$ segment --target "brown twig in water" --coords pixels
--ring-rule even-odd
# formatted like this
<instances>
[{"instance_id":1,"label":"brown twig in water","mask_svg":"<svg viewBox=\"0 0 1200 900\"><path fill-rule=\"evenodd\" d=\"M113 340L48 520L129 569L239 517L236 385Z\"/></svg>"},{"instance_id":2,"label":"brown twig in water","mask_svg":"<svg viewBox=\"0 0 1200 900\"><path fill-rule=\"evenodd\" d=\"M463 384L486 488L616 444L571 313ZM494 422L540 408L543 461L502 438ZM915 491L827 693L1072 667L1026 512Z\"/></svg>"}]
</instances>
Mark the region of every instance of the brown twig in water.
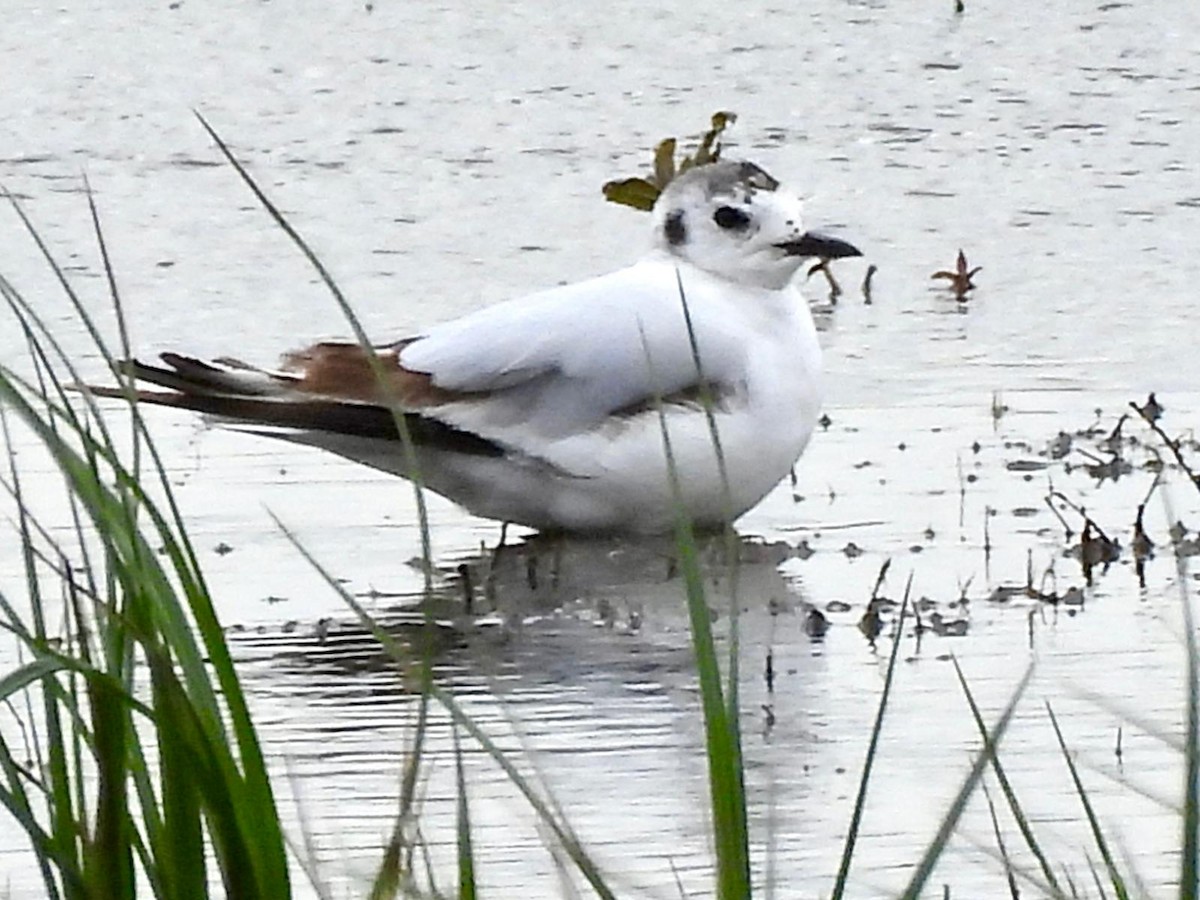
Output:
<instances>
[{"instance_id":1,"label":"brown twig in water","mask_svg":"<svg viewBox=\"0 0 1200 900\"><path fill-rule=\"evenodd\" d=\"M891 559L887 558L882 564L870 599L872 602L878 599L880 589L890 567Z\"/></svg>"},{"instance_id":2,"label":"brown twig in water","mask_svg":"<svg viewBox=\"0 0 1200 900\"><path fill-rule=\"evenodd\" d=\"M1179 441L1171 439L1157 422L1163 409L1151 392L1145 405L1139 406L1131 401L1129 405L1146 423L1170 450L1180 468L1184 471L1196 489L1200 492L1200 477L1184 458L1180 449Z\"/></svg>"},{"instance_id":3,"label":"brown twig in water","mask_svg":"<svg viewBox=\"0 0 1200 900\"><path fill-rule=\"evenodd\" d=\"M1135 571L1140 587L1145 588L1145 574L1146 562L1154 556L1154 542L1145 531L1143 521L1145 508L1161 480L1161 469L1156 472L1151 485L1142 502L1138 505L1136 513L1131 544L1135 565Z\"/></svg>"},{"instance_id":4,"label":"brown twig in water","mask_svg":"<svg viewBox=\"0 0 1200 900\"><path fill-rule=\"evenodd\" d=\"M861 287L865 302L868 305L872 303L872 278L879 268L874 264L870 264L867 268Z\"/></svg>"},{"instance_id":5,"label":"brown twig in water","mask_svg":"<svg viewBox=\"0 0 1200 900\"><path fill-rule=\"evenodd\" d=\"M1129 418L1128 414L1122 414L1113 430L1105 439L1100 442L1099 446L1103 449L1113 454L1119 454L1121 449L1122 441L1122 430L1125 423Z\"/></svg>"},{"instance_id":6,"label":"brown twig in water","mask_svg":"<svg viewBox=\"0 0 1200 900\"><path fill-rule=\"evenodd\" d=\"M1045 496L1045 502L1050 510L1058 519L1064 528L1065 534L1065 540L1070 540L1074 534L1073 530L1066 521L1060 512L1053 504L1053 497L1057 492L1052 489L1050 493Z\"/></svg>"},{"instance_id":7,"label":"brown twig in water","mask_svg":"<svg viewBox=\"0 0 1200 900\"><path fill-rule=\"evenodd\" d=\"M1061 501L1083 518L1085 523L1078 547L1079 557L1086 583L1090 586L1092 582L1092 570L1099 565L1106 568L1120 557L1120 544L1111 539L1095 521L1088 516L1084 508L1075 503L1058 491L1053 491L1051 496Z\"/></svg>"},{"instance_id":8,"label":"brown twig in water","mask_svg":"<svg viewBox=\"0 0 1200 900\"><path fill-rule=\"evenodd\" d=\"M1083 518L1085 523L1085 529L1090 525L1092 529L1098 536L1102 540L1115 546L1116 542L1112 541L1094 520L1090 518L1083 507L1077 504L1064 495L1061 491L1053 490L1049 496L1062 502L1072 510Z\"/></svg>"},{"instance_id":9,"label":"brown twig in water","mask_svg":"<svg viewBox=\"0 0 1200 900\"><path fill-rule=\"evenodd\" d=\"M871 645L874 649L876 639L882 633L883 625L880 613L879 592L891 563L890 557L884 561L881 567L867 607L859 622L859 628Z\"/></svg>"},{"instance_id":10,"label":"brown twig in water","mask_svg":"<svg viewBox=\"0 0 1200 900\"><path fill-rule=\"evenodd\" d=\"M984 543L985 563L990 560L990 554L992 550L992 545L990 537L990 519L995 511L989 506L985 506L984 515Z\"/></svg>"}]
</instances>

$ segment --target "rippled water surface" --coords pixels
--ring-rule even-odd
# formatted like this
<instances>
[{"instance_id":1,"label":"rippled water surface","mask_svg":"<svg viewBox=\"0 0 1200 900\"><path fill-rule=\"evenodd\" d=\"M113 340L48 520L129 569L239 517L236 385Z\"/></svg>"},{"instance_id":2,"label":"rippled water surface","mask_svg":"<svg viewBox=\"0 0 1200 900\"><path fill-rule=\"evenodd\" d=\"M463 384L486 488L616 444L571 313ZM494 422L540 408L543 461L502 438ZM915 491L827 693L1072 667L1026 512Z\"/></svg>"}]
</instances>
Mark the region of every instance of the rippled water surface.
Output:
<instances>
[{"instance_id":1,"label":"rippled water surface","mask_svg":"<svg viewBox=\"0 0 1200 900\"><path fill-rule=\"evenodd\" d=\"M858 627L884 560L893 561L880 593L898 600L910 575L925 631L904 631L901 665L851 880L853 897L880 897L901 887L967 770L978 739L949 658L956 656L989 716L999 711L1031 659L1038 672L1002 749L1010 777L1051 852L1086 883L1089 839L1042 701L1051 700L1101 814L1152 891L1164 893L1178 865L1176 815L1119 781L1177 798L1181 757L1128 716L1180 734L1183 662L1169 521L1200 521L1200 496L1173 470L1147 507L1146 526L1159 548L1140 581L1128 548L1135 509L1152 487L1155 437L1134 417L1106 444L1128 402L1157 391L1169 431L1189 433L1200 417L1196 247L1200 234L1200 6L1175 2L1068 2L1024 7L880 2L693 4L686 14L647 4L474 3L183 3L126 10L8 6L0 43L12 77L0 94L0 184L19 197L88 303L102 316L110 306L80 183L85 172L96 194L136 346L271 361L281 349L347 329L317 277L221 161L190 111L203 111L321 255L374 335L396 335L519 293L615 268L640 254L647 220L601 200L602 182L644 169L659 137L694 135L717 108L740 113L730 152L752 158L807 195L810 223L850 237L868 256L835 268L845 292L833 305L820 275L808 283L827 350L829 423L787 482L740 522L744 732L756 877L778 897L829 895L896 618L873 648ZM541 779L625 896L699 896L711 882L702 730L681 587L668 545L533 540L514 532L498 553L499 527L432 499L440 674L495 739ZM155 412L153 425L241 666L290 822L307 821L336 896L363 895L393 822L402 760L416 710L411 692L269 518L269 510L402 637L418 613L420 540L409 487L320 454L205 427L188 415ZM468 770L481 878L489 896L560 896L559 875L526 806L496 767L472 747ZM0 214L0 271L33 300L93 379L104 369L13 213ZM996 896L1005 889L985 802L978 796L933 881L960 896ZM428 839L447 862L453 855L454 783L448 724L437 720L424 802ZM1080 506L1125 547L1117 562L1086 577L1075 554L1082 517L1045 499L1053 489ZM47 459L20 433L13 438L28 485L53 525L67 525ZM0 829L0 881L14 898L40 895L29 858L8 825ZM962 249L982 271L965 305L929 279ZM0 543L0 588L19 599L23 581L14 539ZM0 359L21 369L25 346L11 323L0 329ZM831 623L820 641L805 628L815 608ZM859 290L868 263L878 266L869 306ZM723 611L726 582L713 567L713 606ZM1018 592L1030 573L1043 601ZM1025 859L1005 818L1006 845Z\"/></svg>"}]
</instances>

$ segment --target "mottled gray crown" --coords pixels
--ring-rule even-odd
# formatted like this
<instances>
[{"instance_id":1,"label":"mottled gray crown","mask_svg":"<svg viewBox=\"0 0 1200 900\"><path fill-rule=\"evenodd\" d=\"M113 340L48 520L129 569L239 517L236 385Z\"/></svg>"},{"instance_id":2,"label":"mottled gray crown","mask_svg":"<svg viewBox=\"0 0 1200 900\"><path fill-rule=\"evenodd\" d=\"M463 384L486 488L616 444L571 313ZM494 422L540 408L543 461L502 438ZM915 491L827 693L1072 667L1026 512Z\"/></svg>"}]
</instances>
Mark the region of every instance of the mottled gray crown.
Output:
<instances>
[{"instance_id":1,"label":"mottled gray crown","mask_svg":"<svg viewBox=\"0 0 1200 900\"><path fill-rule=\"evenodd\" d=\"M659 202L665 199L669 202L672 195L685 192L697 185L702 185L706 197L711 198L720 195L739 195L751 198L756 191L775 191L780 183L762 168L749 161L722 161L691 168L677 177L667 186Z\"/></svg>"}]
</instances>

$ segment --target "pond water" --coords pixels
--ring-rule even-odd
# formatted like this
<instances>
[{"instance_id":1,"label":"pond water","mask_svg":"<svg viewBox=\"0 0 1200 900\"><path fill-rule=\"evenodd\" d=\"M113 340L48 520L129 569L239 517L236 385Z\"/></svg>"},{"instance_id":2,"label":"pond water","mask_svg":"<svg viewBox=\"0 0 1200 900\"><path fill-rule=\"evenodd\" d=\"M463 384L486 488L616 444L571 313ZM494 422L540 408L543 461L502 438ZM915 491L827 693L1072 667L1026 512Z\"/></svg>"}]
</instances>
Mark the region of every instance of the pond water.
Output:
<instances>
[{"instance_id":1,"label":"pond water","mask_svg":"<svg viewBox=\"0 0 1200 900\"><path fill-rule=\"evenodd\" d=\"M995 717L1032 659L1037 674L1001 750L1013 783L1052 855L1085 884L1090 839L1042 701L1052 702L1102 818L1150 893L1165 894L1179 865L1176 801L1182 756L1153 732L1182 733L1180 587L1167 529L1181 519L1194 539L1200 496L1171 466L1147 505L1146 528L1159 549L1139 579L1130 547L1135 510L1152 488L1158 439L1135 416L1106 444L1128 404L1156 391L1169 432L1190 434L1200 416L1196 244L1200 236L1200 6L1164 0L1136 4L1079 0L1021 8L875 2L690 4L687 13L644 4L231 3L185 0L128 11L8 4L0 45L15 77L0 95L0 184L20 198L90 306L103 317L110 304L81 188L82 172L94 187L136 347L271 361L283 349L348 330L317 278L215 152L190 110L205 114L324 259L374 336L396 336L487 303L630 263L644 246L646 219L600 199L601 183L645 169L658 138L695 136L718 108L740 113L728 153L750 157L808 196L809 222L852 239L867 256L835 267L845 292L832 304L820 275L808 282L827 353L829 422L787 482L738 523L745 748L755 871L765 897L816 897L830 893L884 673L894 613L874 647L858 627L884 561L892 560L881 594L924 598L920 641L909 623L849 895L879 897L901 888L968 768L978 739L949 657L956 656L986 712ZM431 498L438 615L447 623L438 672L485 728L542 782L625 896L698 896L711 884L702 732L681 587L669 545L537 540L483 521ZM363 895L394 817L414 697L271 520L269 510L399 634L418 615L420 538L410 487L319 453L209 428L190 416L162 411L152 422L245 678L289 820L311 829L321 874L341 897ZM562 896L559 869L521 798L485 755L469 747L468 774L484 893L494 897ZM103 367L13 213L0 213L0 271L36 303L88 376L103 379ZM1006 889L986 804L978 795L935 875L931 895L994 896ZM452 859L454 791L449 725L436 720L423 807L435 858ZM1075 554L1083 519L1050 492L1076 503L1123 546L1117 561L1085 574ZM11 897L39 896L35 871L12 826L0 827L0 882ZM18 433L21 468L55 526L66 526L48 462ZM982 271L965 304L929 278L952 264L960 246ZM0 541L0 589L19 597L22 578L15 540ZM25 345L10 325L0 330L0 360L22 369ZM1000 810L1007 848L1029 866L1010 819ZM812 608L830 620L822 640L805 630ZM869 305L860 289L868 263L878 266ZM713 574L712 605L725 610L724 580ZM1186 571L1181 591L1194 601L1199 582ZM13 664L13 645L0 641L0 667ZM1022 594L1028 576L1051 602Z\"/></svg>"}]
</instances>

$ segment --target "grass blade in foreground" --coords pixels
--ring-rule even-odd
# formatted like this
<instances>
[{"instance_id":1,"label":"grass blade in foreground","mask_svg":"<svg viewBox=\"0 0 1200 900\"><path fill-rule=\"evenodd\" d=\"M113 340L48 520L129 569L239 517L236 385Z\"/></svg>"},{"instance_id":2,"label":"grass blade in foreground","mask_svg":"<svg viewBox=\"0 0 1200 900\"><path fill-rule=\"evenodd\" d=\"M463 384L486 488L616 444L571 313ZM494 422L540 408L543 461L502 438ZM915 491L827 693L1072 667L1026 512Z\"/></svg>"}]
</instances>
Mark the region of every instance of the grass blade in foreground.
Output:
<instances>
[{"instance_id":1,"label":"grass blade in foreground","mask_svg":"<svg viewBox=\"0 0 1200 900\"><path fill-rule=\"evenodd\" d=\"M459 900L476 900L476 891L469 808L463 765L462 751L456 727L453 731L457 793L457 811L456 818L458 871L459 875Z\"/></svg>"},{"instance_id":2,"label":"grass blade in foreground","mask_svg":"<svg viewBox=\"0 0 1200 900\"><path fill-rule=\"evenodd\" d=\"M20 688L39 697L43 710L34 737L39 752L36 773L19 764L8 744L0 744L0 794L35 847L48 895L130 897L143 888L164 899L206 896L211 861L231 896L273 898L291 895L286 853L262 757L212 604L179 521L164 471L149 443L172 517L164 515L121 461L96 406L83 394L91 418L84 420L71 408L56 370L72 371L70 362L26 301L5 281L2 290L26 337L43 385L39 390L0 366L0 403L24 422L60 470L75 518L79 553L98 542L102 549L80 585L67 553L23 501L15 463L9 488L17 503L33 626L27 628L7 600L2 603L7 626L43 671L23 686L28 668L3 679L6 690ZM48 575L62 584L67 640L55 641L45 630L47 595L31 588ZM106 358L98 330L63 278L60 282ZM61 272L26 216L21 217L56 273ZM149 707L132 690L149 672ZM157 740L159 765L153 765L145 740ZM236 752L228 737L231 725L237 740ZM164 547L166 567L153 547Z\"/></svg>"},{"instance_id":3,"label":"grass blade in foreground","mask_svg":"<svg viewBox=\"0 0 1200 900\"><path fill-rule=\"evenodd\" d=\"M676 267L675 276L693 364L699 386L700 399L705 415L709 439L715 456L722 494L722 505L726 523L722 529L725 567L729 582L728 612L729 628L727 643L726 686L724 696L725 722L731 733L728 745L734 757L720 767L727 773L732 772L738 783L733 796L742 798L726 822L714 822L716 845L729 844L730 866L742 865L733 855L740 852L745 858L746 891L749 891L748 830L746 822L744 774L740 728L740 607L739 594L740 561L736 535L732 525L733 509L727 464L715 414L715 399L703 367L698 341L680 270ZM658 409L674 498L677 507L681 506L678 490L678 482L661 402L658 397ZM695 556L694 538L689 523L681 517L677 529L677 544L682 551L684 541L693 542L692 556ZM693 626L693 646L699 666L700 646ZM693 610L692 593L689 580L687 593L690 617ZM647 346L647 365L652 368ZM713 776L710 757L710 781ZM735 845L746 849L737 852ZM702 590L698 598L705 600Z\"/></svg>"},{"instance_id":4,"label":"grass blade in foreground","mask_svg":"<svg viewBox=\"0 0 1200 900\"><path fill-rule=\"evenodd\" d=\"M717 874L717 900L742 900L751 896L748 830L737 704L727 704L721 684L721 674L711 628L711 616L706 597L693 526L684 509L678 471L672 446L666 413L660 398L655 398L675 515L675 540L680 572L683 576L694 656L700 688L705 727L706 745ZM653 362L643 333L643 348L652 383L658 383L653 374ZM736 698L736 663L734 659L729 695Z\"/></svg>"},{"instance_id":5,"label":"grass blade in foreground","mask_svg":"<svg viewBox=\"0 0 1200 900\"><path fill-rule=\"evenodd\" d=\"M1038 842L1010 783L998 756L993 754L992 767L1016 823L1028 848L1037 860L1047 887L1056 895L1061 894L1061 889L1045 854ZM987 729L981 713L956 657L952 657L954 668L981 736L986 742L987 738Z\"/></svg>"},{"instance_id":6,"label":"grass blade in foreground","mask_svg":"<svg viewBox=\"0 0 1200 900\"><path fill-rule=\"evenodd\" d=\"M135 608L163 615L172 653L177 657L193 703L207 721L207 727L223 734L225 725L217 695L219 690L237 743L252 807L274 810L274 799L244 698L194 550L190 542L163 463L139 413L132 390L129 394L134 437L133 472L116 465L118 457L103 416L89 394L82 395L91 419L85 423L74 413L55 368L63 368L77 385L82 382L71 360L26 300L0 276L0 287L25 333L31 353L53 383L60 405L52 407L46 389L28 392L46 402L49 425L64 421L69 435L88 437L82 448L93 475L102 464L112 465L118 478L116 494L124 508L111 510L119 533L142 535L136 516L142 508L154 519L154 532L168 555L171 572L186 603L181 602L147 545L131 542L132 572L156 577L158 589L166 588L176 601ZM14 196L9 200L109 368L117 368L97 325L29 217ZM287 872L282 837L275 815L261 821L248 835L269 856L276 857L276 870ZM85 181L94 228L123 342L126 331L121 315L121 303L90 188ZM140 450L149 452L169 517L147 501L139 480ZM132 769L152 839L159 833L144 766ZM131 653L124 629L108 629L103 635L108 656L116 666L122 652ZM56 718L47 711L52 761L56 751ZM80 550L86 555L82 524L76 519ZM118 587L111 569L107 573L110 591ZM193 624L204 644L203 655L193 633ZM35 622L40 622L40 604L34 604ZM77 757L82 753L77 733L74 742ZM82 773L76 764L76 781L82 786ZM76 507L77 491L71 490L72 508ZM87 660L87 643L79 648ZM90 438L93 424L99 439ZM149 554L149 560L138 560L140 554ZM189 623L185 609L193 614ZM132 667L132 657L123 664Z\"/></svg>"},{"instance_id":7,"label":"grass blade in foreground","mask_svg":"<svg viewBox=\"0 0 1200 900\"><path fill-rule=\"evenodd\" d=\"M1187 705L1185 747L1185 770L1183 824L1180 882L1180 900L1196 900L1200 891L1197 854L1200 850L1200 651L1197 646L1194 617L1188 592L1188 567L1177 545L1175 552L1176 570L1183 612L1187 673L1186 682L1186 699Z\"/></svg>"},{"instance_id":8,"label":"grass blade in foreground","mask_svg":"<svg viewBox=\"0 0 1200 900\"><path fill-rule=\"evenodd\" d=\"M859 787L833 892L831 896L832 900L839 900L843 896L865 805L869 781L875 758L890 693L907 613L913 577L909 576L896 627L896 631L878 707L864 763Z\"/></svg>"},{"instance_id":9,"label":"grass blade in foreground","mask_svg":"<svg viewBox=\"0 0 1200 900\"><path fill-rule=\"evenodd\" d=\"M994 803L989 792L986 781L981 780L980 785L983 790L998 850L1003 866L1011 900L1019 900L1020 894L1016 881L1016 873L1006 847Z\"/></svg>"},{"instance_id":10,"label":"grass blade in foreground","mask_svg":"<svg viewBox=\"0 0 1200 900\"><path fill-rule=\"evenodd\" d=\"M1095 842L1103 860L1108 878L1115 893L1119 900L1128 900L1128 891L1112 856L1099 821L1078 773L1073 757L1067 745L1051 706L1047 702L1046 707L1062 753L1069 769L1076 792L1080 798Z\"/></svg>"},{"instance_id":11,"label":"grass blade in foreground","mask_svg":"<svg viewBox=\"0 0 1200 900\"><path fill-rule=\"evenodd\" d=\"M984 744L935 835L918 865L907 887L901 896L901 900L917 900L938 859L948 843L968 802L984 771L991 761L1016 709L1032 678L1034 666L1031 662L994 727L985 735Z\"/></svg>"}]
</instances>

